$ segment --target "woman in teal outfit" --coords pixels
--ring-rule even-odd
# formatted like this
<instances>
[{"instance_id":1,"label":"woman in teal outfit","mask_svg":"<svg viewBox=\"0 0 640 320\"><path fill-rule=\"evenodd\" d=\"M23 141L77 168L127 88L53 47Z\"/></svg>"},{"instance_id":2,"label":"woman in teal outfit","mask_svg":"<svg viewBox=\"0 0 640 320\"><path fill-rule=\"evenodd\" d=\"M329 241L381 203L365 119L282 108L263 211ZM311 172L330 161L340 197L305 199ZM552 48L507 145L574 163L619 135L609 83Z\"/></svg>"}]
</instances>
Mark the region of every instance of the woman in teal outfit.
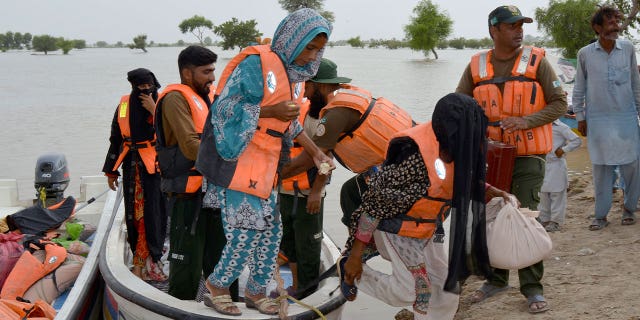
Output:
<instances>
[{"instance_id":1,"label":"woman in teal outfit","mask_svg":"<svg viewBox=\"0 0 640 320\"><path fill-rule=\"evenodd\" d=\"M266 314L278 314L278 305L266 297L266 287L276 267L276 260L282 235L282 227L277 206L277 193L274 188L266 199L221 185L210 178L204 201L205 206L221 208L227 244L220 260L206 283L211 294L205 296L205 304L224 314L237 315L242 313L228 296L228 288L247 264L251 272L245 291L246 307L255 308ZM211 106L210 116L200 150L198 169L220 170L210 158L217 156L219 161L230 163L238 160L253 138L260 118L271 117L291 122L282 139L284 151L293 145L294 138L304 146L317 165L327 161L333 169L333 162L313 144L296 119L300 106L287 110L287 106L291 107L292 100L283 101L271 106L262 105L263 98L272 87L271 78L266 79L260 55L252 54L243 59L229 75L225 84L219 89L220 95ZM331 31L331 24L312 9L301 9L286 17L279 25L274 35L271 50L279 56L277 63L284 64L265 67L285 70L290 84L303 83L313 77L317 71L324 49ZM214 133L207 137L207 129ZM295 96L303 92L292 92Z\"/></svg>"}]
</instances>

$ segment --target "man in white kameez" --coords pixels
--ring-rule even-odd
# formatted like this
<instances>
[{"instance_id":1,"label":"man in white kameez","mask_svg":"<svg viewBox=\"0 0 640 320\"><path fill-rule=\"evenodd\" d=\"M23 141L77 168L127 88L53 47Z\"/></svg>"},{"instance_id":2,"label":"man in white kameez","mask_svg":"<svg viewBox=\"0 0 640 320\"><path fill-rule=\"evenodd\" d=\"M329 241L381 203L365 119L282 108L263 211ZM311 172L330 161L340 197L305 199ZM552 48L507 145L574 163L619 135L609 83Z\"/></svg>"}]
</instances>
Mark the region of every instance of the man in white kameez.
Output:
<instances>
[{"instance_id":1,"label":"man in white kameez","mask_svg":"<svg viewBox=\"0 0 640 320\"><path fill-rule=\"evenodd\" d=\"M582 48L578 53L577 71L573 93L573 107L581 134L587 136L588 148L593 168L593 180L595 192L595 217L590 226L589 230L600 230L608 225L607 216L612 204L613 173L615 165L619 165L626 188L624 195L624 209L621 222L623 226L636 223L635 209L640 195L640 166L638 161L640 141L640 132L638 124L638 115L640 111L640 82L634 46L630 41L619 39L621 13L613 7L603 6L596 11L591 21L591 25L598 37L597 41Z\"/></svg>"}]
</instances>

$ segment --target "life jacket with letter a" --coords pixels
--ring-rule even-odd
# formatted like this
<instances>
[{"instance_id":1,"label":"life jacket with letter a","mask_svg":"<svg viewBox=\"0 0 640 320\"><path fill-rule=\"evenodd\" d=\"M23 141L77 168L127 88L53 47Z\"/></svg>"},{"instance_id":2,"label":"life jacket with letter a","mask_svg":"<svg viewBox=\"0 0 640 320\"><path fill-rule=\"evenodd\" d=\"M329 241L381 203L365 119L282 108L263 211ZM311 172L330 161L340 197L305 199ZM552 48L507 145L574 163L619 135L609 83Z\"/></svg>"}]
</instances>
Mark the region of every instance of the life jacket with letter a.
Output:
<instances>
[{"instance_id":1,"label":"life jacket with letter a","mask_svg":"<svg viewBox=\"0 0 640 320\"><path fill-rule=\"evenodd\" d=\"M407 112L383 97L373 98L369 91L350 85L342 85L342 88L335 91L329 96L327 105L320 111L320 118L330 109L338 107L346 107L351 108L361 113L361 118L354 126L340 136L333 152L337 160L348 169L355 173L362 173L374 166L382 163L391 137L398 132L412 127L414 123L411 117Z\"/></svg>"},{"instance_id":2,"label":"life jacket with letter a","mask_svg":"<svg viewBox=\"0 0 640 320\"><path fill-rule=\"evenodd\" d=\"M121 152L112 170L116 171L129 151L133 149L137 151L144 164L146 169L149 174L153 174L156 172L155 161L156 159L155 140L150 141L148 140L133 143L131 137L130 121L129 94L121 97L117 112L118 116L117 118L123 140L123 144Z\"/></svg>"},{"instance_id":3,"label":"life jacket with letter a","mask_svg":"<svg viewBox=\"0 0 640 320\"><path fill-rule=\"evenodd\" d=\"M520 52L512 69L510 76L496 78L491 61L493 50L482 52L473 56L470 63L473 81L476 86L472 95L483 109L489 120L488 135L490 139L503 142L515 146L517 150L517 155L547 154L552 148L552 128L550 123L542 126L523 130L518 130L510 134L501 130L500 121L508 117L520 117L532 114L539 111L545 107L546 103L542 87L538 82L536 76L539 65L545 54L544 49L528 46L524 46ZM504 88L501 93L497 84L504 83Z\"/></svg>"},{"instance_id":4,"label":"life jacket with letter a","mask_svg":"<svg viewBox=\"0 0 640 320\"><path fill-rule=\"evenodd\" d=\"M317 168L313 167L312 168L295 176L282 180L281 185L282 190L289 191L295 191L311 189L312 184L316 173L317 175ZM305 100L300 106L300 113L298 120L304 128L304 123L310 109L310 100ZM304 148L296 142L294 140L294 146L290 150L290 158L292 159L304 152Z\"/></svg>"},{"instance_id":5,"label":"life jacket with letter a","mask_svg":"<svg viewBox=\"0 0 640 320\"><path fill-rule=\"evenodd\" d=\"M439 157L439 144L429 121L394 135L394 139L407 137L416 142L428 172L429 184L424 196L415 203L407 213L388 219L381 220L378 227L381 230L412 238L431 238L436 230L440 227L442 234L439 235L444 237L444 230L442 224L448 214L450 208L453 191L454 163L445 163ZM443 238L438 239L434 238L435 242L441 242Z\"/></svg>"},{"instance_id":6,"label":"life jacket with letter a","mask_svg":"<svg viewBox=\"0 0 640 320\"><path fill-rule=\"evenodd\" d=\"M156 148L158 161L161 177L161 188L163 192L184 193L193 193L200 189L202 185L202 175L194 169L195 161L186 158L180 150L178 144L171 146L166 146L166 141L164 137L164 130L162 126L162 119L163 99L169 92L176 91L180 93L188 103L195 130L198 135L202 134L205 121L208 113L209 107L205 101L194 91L189 86L181 84L171 84L164 89L159 97L154 119L154 123L157 139Z\"/></svg>"},{"instance_id":7,"label":"life jacket with letter a","mask_svg":"<svg viewBox=\"0 0 640 320\"><path fill-rule=\"evenodd\" d=\"M291 122L283 121L273 118L259 118L256 129L252 138L243 152L234 160L223 159L217 152L211 123L207 120L202 142L200 146L196 167L207 177L207 181L219 186L253 195L265 199L269 197L276 183L279 159L283 143L282 139ZM220 78L218 85L219 92L223 92L228 78L240 63L249 55L259 55L261 62L264 83L263 98L260 103L261 107L273 105L286 100L293 100L302 105L304 87L302 83L290 83L284 66L279 56L271 50L270 45L259 45L246 48L230 61L225 68Z\"/></svg>"}]
</instances>

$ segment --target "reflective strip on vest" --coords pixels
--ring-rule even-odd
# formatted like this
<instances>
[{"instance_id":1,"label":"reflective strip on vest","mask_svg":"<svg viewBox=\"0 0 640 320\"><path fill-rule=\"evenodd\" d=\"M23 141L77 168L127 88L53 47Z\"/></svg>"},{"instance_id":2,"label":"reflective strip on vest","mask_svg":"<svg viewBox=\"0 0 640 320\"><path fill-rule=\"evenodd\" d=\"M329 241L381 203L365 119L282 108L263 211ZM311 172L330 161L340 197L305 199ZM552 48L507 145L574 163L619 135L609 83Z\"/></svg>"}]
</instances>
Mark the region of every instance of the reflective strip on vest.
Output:
<instances>
[{"instance_id":1,"label":"reflective strip on vest","mask_svg":"<svg viewBox=\"0 0 640 320\"><path fill-rule=\"evenodd\" d=\"M539 127L521 130L510 133L504 132L499 126L500 121L508 117L522 117L538 112L546 106L544 95L541 85L537 82L536 75L540 62L545 54L543 49L526 46L521 51L515 62L509 77L495 78L493 71L493 66L489 61L493 51L486 51L472 56L471 69L473 81L477 85L473 92L473 96L483 109L490 122L497 125L488 127L488 138L516 146L517 156L540 154L545 154L552 150L552 128L550 123ZM504 87L501 92L497 83L504 83Z\"/></svg>"}]
</instances>

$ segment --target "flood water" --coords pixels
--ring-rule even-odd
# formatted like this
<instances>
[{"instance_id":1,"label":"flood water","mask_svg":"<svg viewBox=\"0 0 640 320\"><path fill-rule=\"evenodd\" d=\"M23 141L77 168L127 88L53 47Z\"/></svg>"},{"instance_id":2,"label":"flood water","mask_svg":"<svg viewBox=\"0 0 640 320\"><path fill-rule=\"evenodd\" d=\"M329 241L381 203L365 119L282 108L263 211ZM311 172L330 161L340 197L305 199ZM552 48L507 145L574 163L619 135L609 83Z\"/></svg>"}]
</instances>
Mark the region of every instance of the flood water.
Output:
<instances>
[{"instance_id":1,"label":"flood water","mask_svg":"<svg viewBox=\"0 0 640 320\"><path fill-rule=\"evenodd\" d=\"M111 120L121 95L130 93L130 86L126 79L126 72L142 66L153 71L163 86L178 82L177 57L181 48L149 48L146 54L125 48L72 50L69 54L32 55L28 52L14 52L0 53L0 116L2 128L0 143L3 151L0 155L0 178L18 179L19 196L21 200L34 198L35 192L33 185L36 161L43 153L58 152L66 156L71 176L71 184L65 194L79 196L80 176L102 175L101 170L108 146ZM352 83L372 92L374 96L384 96L405 109L419 122L428 121L438 99L454 90L465 67L476 50L439 50L439 60L427 60L422 53L403 49L396 50L378 49L356 49L348 47L326 48L325 57L337 62L339 75L353 78ZM338 221L341 214L338 201L340 186L352 174L340 167L334 174L326 196L325 229L341 248L346 240L346 228ZM391 319L400 308L389 307L361 293L355 303L347 303L344 319ZM216 76L220 75L225 65L237 52L211 48L219 55ZM555 63L556 57L548 53L550 60ZM371 262L385 267L379 260Z\"/></svg>"}]
</instances>

